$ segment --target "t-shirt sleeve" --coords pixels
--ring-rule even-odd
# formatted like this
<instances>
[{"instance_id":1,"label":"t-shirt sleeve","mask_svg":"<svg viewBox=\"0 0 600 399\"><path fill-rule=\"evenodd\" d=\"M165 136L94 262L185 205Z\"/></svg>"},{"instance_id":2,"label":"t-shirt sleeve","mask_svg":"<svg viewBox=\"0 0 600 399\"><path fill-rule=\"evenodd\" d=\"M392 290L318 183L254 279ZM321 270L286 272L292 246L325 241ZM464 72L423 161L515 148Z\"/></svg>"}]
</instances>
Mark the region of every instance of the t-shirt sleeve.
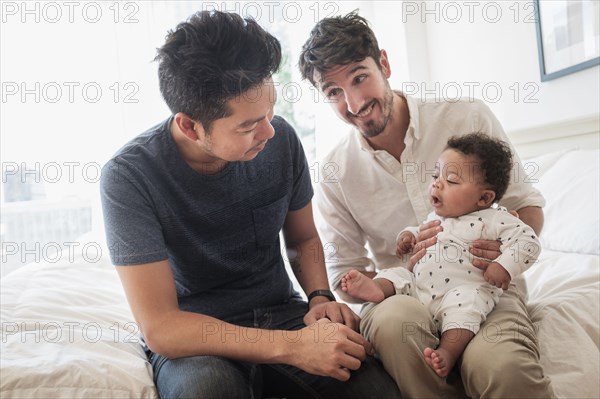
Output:
<instances>
[{"instance_id":1,"label":"t-shirt sleeve","mask_svg":"<svg viewBox=\"0 0 600 399\"><path fill-rule=\"evenodd\" d=\"M289 137L290 152L292 164L291 163L293 183L289 207L290 212L304 208L312 199L314 192L312 187L309 167L302 144L293 127L286 122L283 118L278 118L278 123Z\"/></svg>"},{"instance_id":2,"label":"t-shirt sleeve","mask_svg":"<svg viewBox=\"0 0 600 399\"><path fill-rule=\"evenodd\" d=\"M102 171L100 190L105 226L106 236L112 263L116 265L134 265L155 262L167 259L167 252L159 220L149 198L144 195L143 182L134 178L127 164L122 164L114 159L106 164Z\"/></svg>"}]
</instances>

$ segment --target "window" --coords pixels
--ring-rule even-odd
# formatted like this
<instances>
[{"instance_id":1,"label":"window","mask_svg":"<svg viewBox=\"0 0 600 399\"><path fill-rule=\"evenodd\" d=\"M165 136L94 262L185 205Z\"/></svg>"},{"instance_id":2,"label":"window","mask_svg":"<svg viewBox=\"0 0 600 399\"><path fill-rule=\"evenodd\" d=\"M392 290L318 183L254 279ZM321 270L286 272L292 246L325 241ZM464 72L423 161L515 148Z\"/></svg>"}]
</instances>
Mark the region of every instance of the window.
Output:
<instances>
[{"instance_id":1,"label":"window","mask_svg":"<svg viewBox=\"0 0 600 399\"><path fill-rule=\"evenodd\" d=\"M160 97L154 60L156 48L162 45L167 31L199 9L219 9L253 17L282 42L284 57L282 68L275 78L279 94L276 112L290 121L301 138L311 167L316 168L318 152L315 135L322 99L308 83L301 81L297 67L297 59L300 49L310 30L320 18L349 12L361 5L355 2L260 2L83 1L79 2L3 2L1 32L2 109L0 118L2 171L0 232L1 238L2 276L30 262L56 262L62 256L79 252L89 259L95 259L100 246L95 238L83 239L82 234L95 230L103 237L98 191L101 167L115 151L133 137L166 118L170 113ZM336 136L327 131L327 140L340 136Z\"/></svg>"}]
</instances>

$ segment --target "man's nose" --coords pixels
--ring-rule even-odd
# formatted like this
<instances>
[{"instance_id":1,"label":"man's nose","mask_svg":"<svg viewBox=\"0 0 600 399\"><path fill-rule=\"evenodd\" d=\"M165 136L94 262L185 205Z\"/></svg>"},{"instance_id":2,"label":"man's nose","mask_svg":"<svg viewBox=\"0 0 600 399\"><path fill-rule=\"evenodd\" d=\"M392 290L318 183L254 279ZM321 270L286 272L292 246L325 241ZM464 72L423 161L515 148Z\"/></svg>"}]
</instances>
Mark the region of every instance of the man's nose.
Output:
<instances>
[{"instance_id":1,"label":"man's nose","mask_svg":"<svg viewBox=\"0 0 600 399\"><path fill-rule=\"evenodd\" d=\"M346 98L347 109L351 114L356 115L361 112L363 106L365 102L363 96L356 92L346 93L345 100Z\"/></svg>"},{"instance_id":2,"label":"man's nose","mask_svg":"<svg viewBox=\"0 0 600 399\"><path fill-rule=\"evenodd\" d=\"M274 129L272 125L268 119L265 119L259 123L257 134L255 135L255 139L261 141L267 140L271 139L274 135Z\"/></svg>"}]
</instances>

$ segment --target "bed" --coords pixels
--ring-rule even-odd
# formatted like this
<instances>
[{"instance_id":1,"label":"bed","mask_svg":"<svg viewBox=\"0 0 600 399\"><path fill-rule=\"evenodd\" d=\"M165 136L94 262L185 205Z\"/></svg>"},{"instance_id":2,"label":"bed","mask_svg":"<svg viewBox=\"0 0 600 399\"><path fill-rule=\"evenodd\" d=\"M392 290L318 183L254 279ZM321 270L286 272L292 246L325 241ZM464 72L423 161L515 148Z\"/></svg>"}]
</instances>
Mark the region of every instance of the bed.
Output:
<instances>
[{"instance_id":1,"label":"bed","mask_svg":"<svg viewBox=\"0 0 600 399\"><path fill-rule=\"evenodd\" d=\"M26 266L4 277L1 283L1 302L2 348L0 352L0 398L158 398L152 379L152 371L141 348L134 323L117 275L110 263L101 236L92 234L81 238L79 244L96 243L102 246L102 256L68 256L54 263L39 263ZM540 259L524 276L529 290L528 308L536 329L543 368L552 381L557 395L563 398L600 398L600 340L599 207L600 155L598 149L597 118L591 133L574 140L554 137L539 145L534 134L517 134L513 136L520 153L525 153L525 169L547 199L545 228L541 237L543 249Z\"/></svg>"}]
</instances>

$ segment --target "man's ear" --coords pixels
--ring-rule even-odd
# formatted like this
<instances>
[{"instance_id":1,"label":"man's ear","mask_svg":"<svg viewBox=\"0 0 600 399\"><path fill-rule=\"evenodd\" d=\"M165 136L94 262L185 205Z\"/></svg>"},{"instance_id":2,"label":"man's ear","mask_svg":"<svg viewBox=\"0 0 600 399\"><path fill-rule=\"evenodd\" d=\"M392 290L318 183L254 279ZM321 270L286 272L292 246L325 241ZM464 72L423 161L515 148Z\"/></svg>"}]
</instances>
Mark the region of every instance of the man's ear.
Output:
<instances>
[{"instance_id":1,"label":"man's ear","mask_svg":"<svg viewBox=\"0 0 600 399\"><path fill-rule=\"evenodd\" d=\"M492 190L487 189L482 192L482 193L480 198L477 203L477 205L483 208L487 208L488 207L492 204L494 200L496 195L494 191Z\"/></svg>"},{"instance_id":2,"label":"man's ear","mask_svg":"<svg viewBox=\"0 0 600 399\"><path fill-rule=\"evenodd\" d=\"M381 68L382 71L385 77L389 79L391 75L391 67L388 58L387 53L383 48L380 52L380 57L379 61Z\"/></svg>"},{"instance_id":3,"label":"man's ear","mask_svg":"<svg viewBox=\"0 0 600 399\"><path fill-rule=\"evenodd\" d=\"M197 141L199 138L204 136L205 132L201 123L193 120L188 116L181 112L180 112L175 115L174 120L176 125L178 129L184 136L193 141Z\"/></svg>"}]
</instances>

